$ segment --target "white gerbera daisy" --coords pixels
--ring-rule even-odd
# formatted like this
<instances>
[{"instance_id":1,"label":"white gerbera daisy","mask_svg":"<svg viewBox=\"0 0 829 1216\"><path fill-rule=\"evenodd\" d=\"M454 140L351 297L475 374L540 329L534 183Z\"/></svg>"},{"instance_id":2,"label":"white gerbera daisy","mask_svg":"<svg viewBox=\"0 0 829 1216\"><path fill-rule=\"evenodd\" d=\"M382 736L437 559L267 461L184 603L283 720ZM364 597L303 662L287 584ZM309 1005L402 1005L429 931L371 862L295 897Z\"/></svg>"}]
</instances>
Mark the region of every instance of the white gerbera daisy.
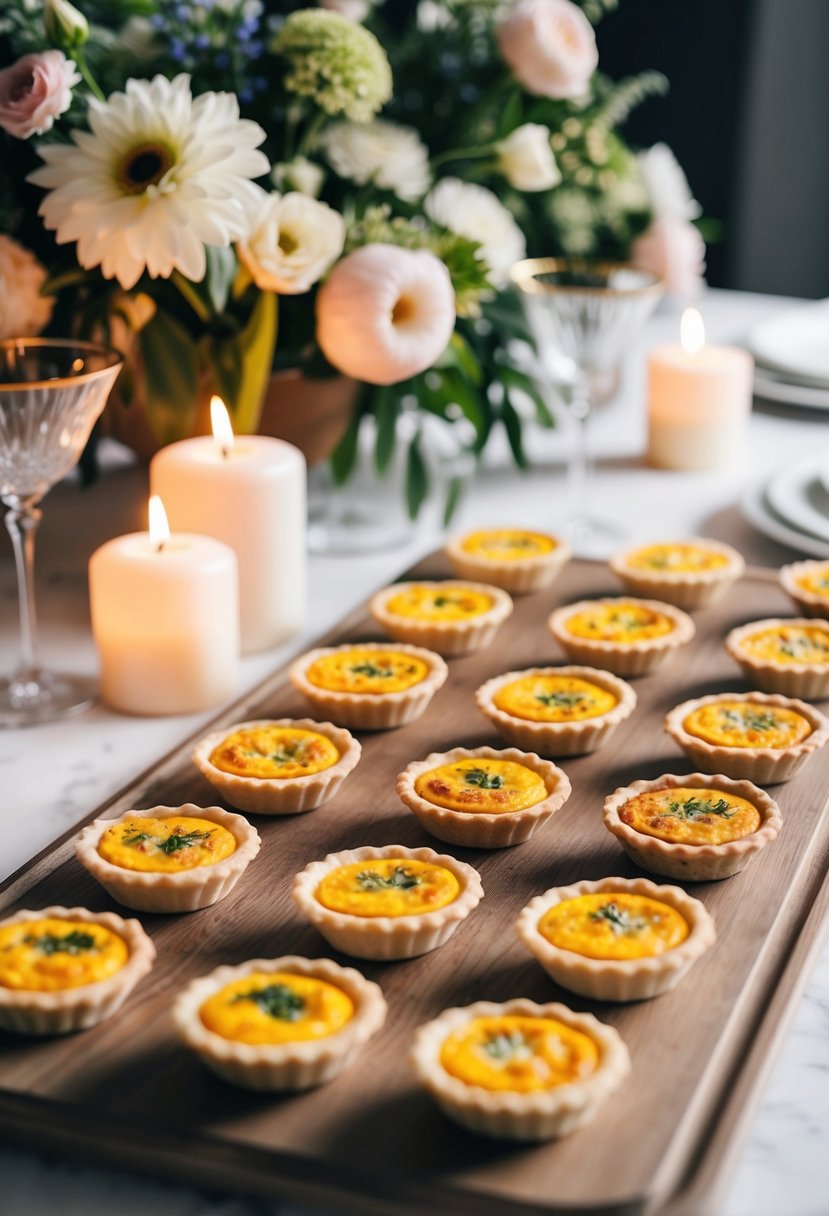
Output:
<instances>
[{"instance_id":1,"label":"white gerbera daisy","mask_svg":"<svg viewBox=\"0 0 829 1216\"><path fill-rule=\"evenodd\" d=\"M428 191L431 181L428 150L414 128L378 119L365 123L339 122L330 127L325 133L321 141L328 160L338 174L361 185L372 182L382 189L388 189L404 200L415 201Z\"/></svg>"},{"instance_id":2,"label":"white gerbera daisy","mask_svg":"<svg viewBox=\"0 0 829 1216\"><path fill-rule=\"evenodd\" d=\"M511 266L526 256L526 243L524 235L510 212L490 190L474 183L467 183L452 177L446 177L439 182L425 199L424 208L427 214L434 222L455 233L480 244L482 258L488 267L491 284L497 288L507 283Z\"/></svg>"},{"instance_id":3,"label":"white gerbera daisy","mask_svg":"<svg viewBox=\"0 0 829 1216\"><path fill-rule=\"evenodd\" d=\"M124 93L114 93L104 102L90 101L89 132L72 132L73 144L40 145L38 152L46 164L28 179L50 190L39 207L47 228L55 230L58 243L77 241L77 260L87 269L100 265L105 278L116 278L124 289L132 288L146 268L151 277L168 278L176 268L193 282L203 279L206 268L204 245L226 246L248 234L250 209L254 207L261 191L250 180L268 172L269 161L256 149L266 136L259 124L239 118L238 102L232 94L211 92L192 98L189 76L183 74L170 81L159 75L150 81L129 79Z\"/></svg>"}]
</instances>

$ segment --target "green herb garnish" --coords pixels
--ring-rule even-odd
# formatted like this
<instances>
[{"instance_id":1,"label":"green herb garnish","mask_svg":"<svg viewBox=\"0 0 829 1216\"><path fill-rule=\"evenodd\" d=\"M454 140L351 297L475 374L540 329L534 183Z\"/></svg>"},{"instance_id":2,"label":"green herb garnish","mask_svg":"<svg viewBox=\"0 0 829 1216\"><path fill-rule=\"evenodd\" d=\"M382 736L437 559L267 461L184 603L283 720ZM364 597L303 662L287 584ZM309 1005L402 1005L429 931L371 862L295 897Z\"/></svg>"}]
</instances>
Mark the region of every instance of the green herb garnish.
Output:
<instances>
[{"instance_id":1,"label":"green herb garnish","mask_svg":"<svg viewBox=\"0 0 829 1216\"><path fill-rule=\"evenodd\" d=\"M518 1031L513 1031L509 1033L498 1033L490 1034L482 1045L483 1051L493 1060L506 1063L512 1060L531 1057L533 1052L524 1035Z\"/></svg>"},{"instance_id":2,"label":"green herb garnish","mask_svg":"<svg viewBox=\"0 0 829 1216\"><path fill-rule=\"evenodd\" d=\"M777 725L775 717L770 713L748 709L740 711L726 709L722 711L722 716L726 724L744 731L755 730L761 732L774 729Z\"/></svg>"},{"instance_id":3,"label":"green herb garnish","mask_svg":"<svg viewBox=\"0 0 829 1216\"><path fill-rule=\"evenodd\" d=\"M59 953L66 953L73 956L89 951L98 949L93 935L87 932L79 930L72 930L62 936L47 933L42 935L27 935L23 941L28 945L33 946L43 954L49 956Z\"/></svg>"},{"instance_id":4,"label":"green herb garnish","mask_svg":"<svg viewBox=\"0 0 829 1216\"><path fill-rule=\"evenodd\" d=\"M710 800L692 797L682 801L670 801L668 812L663 812L678 819L696 821L711 815L715 815L725 819L730 819L736 812L729 807L728 802L721 798L715 803Z\"/></svg>"},{"instance_id":5,"label":"green herb garnish","mask_svg":"<svg viewBox=\"0 0 829 1216\"><path fill-rule=\"evenodd\" d=\"M300 996L285 984L275 983L260 989L253 989L244 993L240 993L233 997L231 1003L235 1004L244 1001L250 1001L270 1017L283 1021L296 1022L302 1015L306 1004Z\"/></svg>"},{"instance_id":6,"label":"green herb garnish","mask_svg":"<svg viewBox=\"0 0 829 1216\"><path fill-rule=\"evenodd\" d=\"M387 878L372 871L364 871L357 874L356 881L364 891L373 891L391 889L409 889L420 885L421 877L411 872L405 866L399 865Z\"/></svg>"},{"instance_id":7,"label":"green herb garnish","mask_svg":"<svg viewBox=\"0 0 829 1216\"><path fill-rule=\"evenodd\" d=\"M648 923L645 917L634 917L628 912L620 908L615 901L611 901L601 907L596 909L589 914L589 919L594 922L605 922L616 936L634 936L646 928Z\"/></svg>"},{"instance_id":8,"label":"green herb garnish","mask_svg":"<svg viewBox=\"0 0 829 1216\"><path fill-rule=\"evenodd\" d=\"M124 836L123 843L128 846L135 846L148 841L154 845L165 854L170 855L187 848L193 847L201 843L213 834L213 829L206 830L194 830L190 832L177 834L173 833L165 841L148 833L136 832L129 836Z\"/></svg>"},{"instance_id":9,"label":"green herb garnish","mask_svg":"<svg viewBox=\"0 0 829 1216\"><path fill-rule=\"evenodd\" d=\"M393 677L394 673L393 669L389 667L381 667L369 661L351 665L350 670L355 674L363 675L375 678L389 678Z\"/></svg>"},{"instance_id":10,"label":"green herb garnish","mask_svg":"<svg viewBox=\"0 0 829 1216\"><path fill-rule=\"evenodd\" d=\"M583 693L559 691L555 692L534 694L536 700L548 707L563 708L571 708L581 704L591 702L592 698Z\"/></svg>"},{"instance_id":11,"label":"green herb garnish","mask_svg":"<svg viewBox=\"0 0 829 1216\"><path fill-rule=\"evenodd\" d=\"M467 770L464 774L464 779L466 783L484 789L501 789L504 783L501 775L487 773L483 768L474 768Z\"/></svg>"}]
</instances>

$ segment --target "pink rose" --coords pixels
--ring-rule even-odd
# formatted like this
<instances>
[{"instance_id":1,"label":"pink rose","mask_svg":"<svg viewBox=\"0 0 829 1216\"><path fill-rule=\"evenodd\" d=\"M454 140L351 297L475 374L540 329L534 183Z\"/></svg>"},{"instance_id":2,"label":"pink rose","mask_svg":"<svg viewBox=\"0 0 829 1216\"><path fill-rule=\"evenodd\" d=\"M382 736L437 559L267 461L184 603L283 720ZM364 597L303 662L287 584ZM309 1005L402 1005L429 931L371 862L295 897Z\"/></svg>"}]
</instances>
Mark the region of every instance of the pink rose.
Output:
<instances>
[{"instance_id":1,"label":"pink rose","mask_svg":"<svg viewBox=\"0 0 829 1216\"><path fill-rule=\"evenodd\" d=\"M17 337L29 337L38 335L50 321L54 300L39 294L47 276L45 268L30 252L10 237L0 235L0 340Z\"/></svg>"},{"instance_id":2,"label":"pink rose","mask_svg":"<svg viewBox=\"0 0 829 1216\"><path fill-rule=\"evenodd\" d=\"M72 99L71 90L81 79L73 62L57 49L25 55L10 67L0 71L0 127L14 137L25 139L34 134L42 134L51 128L55 119L69 108Z\"/></svg>"},{"instance_id":3,"label":"pink rose","mask_svg":"<svg viewBox=\"0 0 829 1216\"><path fill-rule=\"evenodd\" d=\"M569 0L517 0L496 33L501 53L519 81L530 93L551 98L572 98L581 96L587 91L590 79L598 64L598 53L593 28L581 10Z\"/></svg>"},{"instance_id":4,"label":"pink rose","mask_svg":"<svg viewBox=\"0 0 829 1216\"><path fill-rule=\"evenodd\" d=\"M693 298L701 292L705 267L705 244L697 228L691 222L674 216L664 215L653 220L649 228L633 243L631 260L637 266L658 275L663 279L667 292L678 297Z\"/></svg>"}]
</instances>

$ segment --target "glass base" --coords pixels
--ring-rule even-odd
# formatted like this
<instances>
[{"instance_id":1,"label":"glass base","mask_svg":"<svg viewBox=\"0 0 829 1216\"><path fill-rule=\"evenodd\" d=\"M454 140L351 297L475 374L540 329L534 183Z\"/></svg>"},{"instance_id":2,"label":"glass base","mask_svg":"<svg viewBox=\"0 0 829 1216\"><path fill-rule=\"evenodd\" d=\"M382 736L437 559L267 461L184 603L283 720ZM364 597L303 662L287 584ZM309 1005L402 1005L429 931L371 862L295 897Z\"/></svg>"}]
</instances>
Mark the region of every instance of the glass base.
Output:
<instances>
[{"instance_id":1,"label":"glass base","mask_svg":"<svg viewBox=\"0 0 829 1216\"><path fill-rule=\"evenodd\" d=\"M617 525L609 521L587 517L580 517L569 522L565 530L565 535L576 557L608 559L622 546L625 540L625 532Z\"/></svg>"},{"instance_id":2,"label":"glass base","mask_svg":"<svg viewBox=\"0 0 829 1216\"><path fill-rule=\"evenodd\" d=\"M0 728L10 728L34 725L51 721L82 712L91 706L97 698L97 684L92 678L52 673L39 669L0 680Z\"/></svg>"}]
</instances>

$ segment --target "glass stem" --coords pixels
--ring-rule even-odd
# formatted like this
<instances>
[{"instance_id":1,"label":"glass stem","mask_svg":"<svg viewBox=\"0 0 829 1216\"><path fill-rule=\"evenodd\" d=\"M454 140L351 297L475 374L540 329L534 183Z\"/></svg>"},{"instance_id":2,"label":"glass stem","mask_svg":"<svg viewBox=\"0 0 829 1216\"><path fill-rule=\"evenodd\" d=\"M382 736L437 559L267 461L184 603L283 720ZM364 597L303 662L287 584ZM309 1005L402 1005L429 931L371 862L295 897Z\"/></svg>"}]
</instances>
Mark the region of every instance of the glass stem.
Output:
<instances>
[{"instance_id":1,"label":"glass stem","mask_svg":"<svg viewBox=\"0 0 829 1216\"><path fill-rule=\"evenodd\" d=\"M576 423L573 447L569 470L570 526L574 531L580 531L588 526L590 514L591 462L588 440L588 420L591 412L590 389L588 378L583 376L574 381L570 403L570 412Z\"/></svg>"},{"instance_id":2,"label":"glass stem","mask_svg":"<svg viewBox=\"0 0 829 1216\"><path fill-rule=\"evenodd\" d=\"M11 538L17 575L20 619L20 662L17 674L18 678L35 677L39 670L36 639L36 615L34 581L34 553L36 533L42 517L42 512L37 506L38 498L13 499L5 516L5 524Z\"/></svg>"}]
</instances>

